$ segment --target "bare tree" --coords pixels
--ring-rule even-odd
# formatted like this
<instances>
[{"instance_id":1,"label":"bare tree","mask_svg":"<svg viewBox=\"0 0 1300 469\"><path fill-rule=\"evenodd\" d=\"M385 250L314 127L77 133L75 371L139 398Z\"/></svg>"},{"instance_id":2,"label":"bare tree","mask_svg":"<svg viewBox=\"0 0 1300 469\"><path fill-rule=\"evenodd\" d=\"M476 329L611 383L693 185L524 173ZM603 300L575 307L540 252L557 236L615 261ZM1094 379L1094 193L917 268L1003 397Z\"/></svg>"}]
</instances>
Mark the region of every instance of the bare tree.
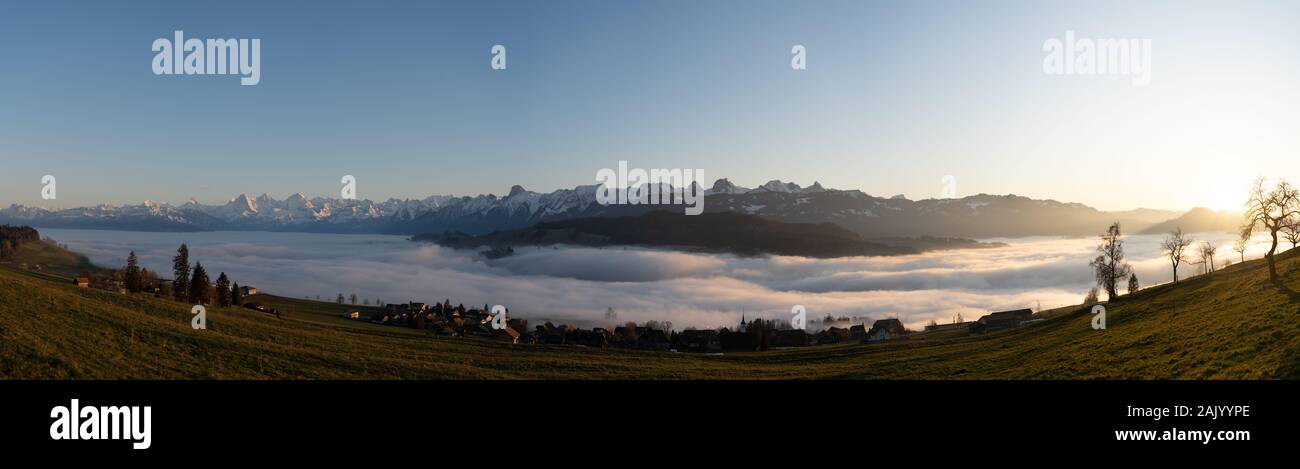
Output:
<instances>
[{"instance_id":1,"label":"bare tree","mask_svg":"<svg viewBox=\"0 0 1300 469\"><path fill-rule=\"evenodd\" d=\"M1295 249L1300 242L1300 216L1292 216L1287 219L1283 225L1282 229L1282 233L1286 240L1292 244L1292 249Z\"/></svg>"},{"instance_id":2,"label":"bare tree","mask_svg":"<svg viewBox=\"0 0 1300 469\"><path fill-rule=\"evenodd\" d=\"M1244 232L1237 240L1233 246L1233 250L1239 254L1240 260L1244 264L1244 252L1249 248L1250 240L1250 236Z\"/></svg>"},{"instance_id":3,"label":"bare tree","mask_svg":"<svg viewBox=\"0 0 1300 469\"><path fill-rule=\"evenodd\" d=\"M1097 248L1099 255L1089 264L1093 267L1098 286L1107 292L1109 302L1118 298L1117 285L1120 279L1128 277L1131 273L1131 267L1124 261L1123 242L1120 230L1120 226L1117 221L1109 227L1106 234L1101 235L1101 242Z\"/></svg>"},{"instance_id":4,"label":"bare tree","mask_svg":"<svg viewBox=\"0 0 1300 469\"><path fill-rule=\"evenodd\" d=\"M1271 246L1265 257L1269 268L1270 280L1278 280L1275 259L1279 233L1290 219L1300 215L1300 192L1284 180L1280 180L1272 191L1265 192L1264 177L1255 181L1246 204L1244 216L1245 224L1242 229L1244 237L1259 229L1267 231L1271 237Z\"/></svg>"},{"instance_id":5,"label":"bare tree","mask_svg":"<svg viewBox=\"0 0 1300 469\"><path fill-rule=\"evenodd\" d=\"M1199 263L1202 267L1203 273L1209 274L1215 271L1214 257L1218 249L1211 243L1204 240L1198 248L1198 252L1200 259Z\"/></svg>"},{"instance_id":6,"label":"bare tree","mask_svg":"<svg viewBox=\"0 0 1300 469\"><path fill-rule=\"evenodd\" d=\"M1169 259L1171 263L1173 272L1173 281L1178 282L1178 267L1185 259L1185 249L1195 241L1192 238L1185 236L1180 228L1176 228L1167 236L1163 239L1161 245L1162 249Z\"/></svg>"}]
</instances>

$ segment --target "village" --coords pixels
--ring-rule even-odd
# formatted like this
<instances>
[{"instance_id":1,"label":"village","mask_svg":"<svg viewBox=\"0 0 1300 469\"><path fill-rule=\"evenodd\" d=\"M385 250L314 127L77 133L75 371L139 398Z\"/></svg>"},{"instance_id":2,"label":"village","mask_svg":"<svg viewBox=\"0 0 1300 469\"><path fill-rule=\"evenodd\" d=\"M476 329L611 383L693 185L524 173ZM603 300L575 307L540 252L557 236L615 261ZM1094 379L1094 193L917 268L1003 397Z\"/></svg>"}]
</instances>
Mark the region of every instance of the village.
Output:
<instances>
[{"instance_id":1,"label":"village","mask_svg":"<svg viewBox=\"0 0 1300 469\"><path fill-rule=\"evenodd\" d=\"M500 308L499 318L486 303L482 308L468 308L463 304L455 305L449 299L433 304L411 301L400 303L365 302L369 311L351 310L341 315L347 320L422 330L433 337L463 337L530 345L560 345L602 349L611 348L668 352L721 353L858 343L876 343L935 333L975 335L1039 322L1030 309L991 312L974 321L965 321L959 313L948 323L942 324L932 321L920 331L908 330L899 318L871 319L867 317L827 316L819 321L813 320L813 331L794 327L787 321L763 319L747 319L743 313L737 325L703 329L691 327L678 330L668 321L627 322L618 326L613 308L609 309L605 318L608 326L586 328L547 321L531 327L527 318L511 318L508 309ZM199 287L185 286L177 287L174 280L160 278L153 272L137 267L134 252L128 256L128 266L121 269L96 268L84 270L72 280L78 287L100 289L122 294L137 292L199 304L240 307L283 319L281 311L258 301L259 289L251 286L231 285L223 272L215 286L210 286L200 264L195 266L197 273L190 282ZM188 270L187 248L183 245L178 250L177 262ZM23 263L18 269L41 271L43 266ZM345 306L345 297L340 292L335 303ZM351 306L358 304L355 293L351 298Z\"/></svg>"},{"instance_id":2,"label":"village","mask_svg":"<svg viewBox=\"0 0 1300 469\"><path fill-rule=\"evenodd\" d=\"M842 327L835 325L850 322L848 318L826 318L827 326L814 333L790 327L789 323L760 319L746 320L744 316L736 326L711 329L687 328L679 331L672 329L671 323L648 321L640 326L631 321L619 326L583 328L565 324L556 325L549 321L531 328L527 319L509 317L507 309L504 322L494 316L489 307L467 309L463 304L453 306L450 300L430 305L421 301L384 305L385 312L368 314L353 310L342 315L345 319L424 330L441 337L473 337L516 344L565 345L593 348L611 348L675 352L716 353L854 343L873 343L905 338L911 335L953 331L980 334L1037 322L1030 309L993 312L973 321L962 321L959 314L953 323L928 325L921 331L911 331L896 317ZM246 304L248 308L266 312L260 304ZM499 326L493 327L494 318Z\"/></svg>"}]
</instances>

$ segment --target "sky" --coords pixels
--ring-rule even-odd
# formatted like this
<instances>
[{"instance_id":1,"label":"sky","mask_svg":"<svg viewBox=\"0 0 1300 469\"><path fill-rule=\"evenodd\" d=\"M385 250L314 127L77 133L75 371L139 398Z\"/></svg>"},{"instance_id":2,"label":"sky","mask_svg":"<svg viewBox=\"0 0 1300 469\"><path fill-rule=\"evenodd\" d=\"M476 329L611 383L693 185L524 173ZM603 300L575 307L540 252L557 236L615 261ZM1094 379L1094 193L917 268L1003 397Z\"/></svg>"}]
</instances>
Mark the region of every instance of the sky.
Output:
<instances>
[{"instance_id":1,"label":"sky","mask_svg":"<svg viewBox=\"0 0 1300 469\"><path fill-rule=\"evenodd\" d=\"M944 176L954 176L956 196L990 192L1080 202L1103 209L1239 207L1249 182L1258 176L1300 178L1300 85L1300 2L1098 1L660 1L232 2L0 2L0 207L13 203L57 207L160 201L222 203L239 194L338 196L342 175L355 175L359 198L421 198L434 194L506 194L514 183L539 192L594 183L596 172L625 160L634 168L701 168L707 181L723 177L748 187L774 179L918 199L942 196ZM155 76L151 43L178 30L194 38L260 38L261 83L242 87L234 76ZM1046 75L1043 44L1070 31L1083 38L1151 40L1151 84L1137 87L1124 75ZM42 175L57 176L57 200L41 200ZM507 69L491 70L491 47L506 45ZM789 67L794 44L806 47L807 69Z\"/></svg>"}]
</instances>

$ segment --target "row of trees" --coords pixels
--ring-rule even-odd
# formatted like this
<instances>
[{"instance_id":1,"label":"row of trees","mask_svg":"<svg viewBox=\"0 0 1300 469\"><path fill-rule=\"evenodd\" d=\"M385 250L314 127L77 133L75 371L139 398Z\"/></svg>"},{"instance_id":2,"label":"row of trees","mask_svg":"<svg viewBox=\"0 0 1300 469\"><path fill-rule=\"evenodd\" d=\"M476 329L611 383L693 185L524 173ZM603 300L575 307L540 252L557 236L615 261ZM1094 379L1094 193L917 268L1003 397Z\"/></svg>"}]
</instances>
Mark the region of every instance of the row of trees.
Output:
<instances>
[{"instance_id":1,"label":"row of trees","mask_svg":"<svg viewBox=\"0 0 1300 469\"><path fill-rule=\"evenodd\" d=\"M1195 264L1201 266L1201 272L1209 274L1217 270L1215 259L1218 248L1207 240L1197 244L1195 239L1183 233L1181 228L1176 228L1167 235L1161 242L1162 251L1170 263L1172 268L1174 282L1179 281L1178 268L1185 263ZM1235 244L1233 249L1240 254L1244 263L1244 253L1248 246L1249 236L1241 239ZM1195 254L1199 257L1193 258L1191 254ZM1188 251L1191 247L1195 251Z\"/></svg>"},{"instance_id":2,"label":"row of trees","mask_svg":"<svg viewBox=\"0 0 1300 469\"><path fill-rule=\"evenodd\" d=\"M196 262L192 268L189 259L189 251L186 244L181 244L173 258L173 281L170 287L160 286L162 296L171 298L177 301L193 304L215 304L222 307L241 304L242 300L239 284L231 282L229 278L224 272L219 273L214 285L201 262ZM135 252L131 252L128 257L125 277L128 291L143 291L145 283L141 281L142 275Z\"/></svg>"},{"instance_id":3,"label":"row of trees","mask_svg":"<svg viewBox=\"0 0 1300 469\"><path fill-rule=\"evenodd\" d=\"M1280 240L1284 239L1291 243L1293 250L1300 244L1300 190L1281 179L1272 189L1266 187L1266 179L1260 177L1251 186L1243 215L1244 221L1239 236L1232 249L1238 254L1241 262L1245 261L1244 254L1249 247L1252 236L1261 231L1270 235L1270 247L1265 256L1271 280L1277 281L1278 276L1275 258ZM1090 262L1098 286L1089 293L1084 303L1099 302L1098 288L1107 292L1108 301L1118 298L1117 285L1123 278L1129 278L1128 292L1133 293L1140 287L1130 265L1124 261L1123 242L1119 223L1114 223L1109 228L1097 248L1098 256ZM1217 246L1207 241L1197 243L1195 239L1183 233L1182 228L1176 228L1163 239L1160 246L1172 269L1174 283L1179 281L1179 266L1188 263L1200 265L1202 273L1213 274L1216 270Z\"/></svg>"},{"instance_id":4,"label":"row of trees","mask_svg":"<svg viewBox=\"0 0 1300 469\"><path fill-rule=\"evenodd\" d=\"M353 293L346 297L342 293L338 293L337 297L335 298L335 302L340 305L345 304L357 305L359 296L355 293ZM381 299L374 299L374 306L383 306L384 304ZM363 304L367 306L371 304L370 298L366 298L362 300ZM320 297L318 294L315 299L320 301ZM304 298L310 299L310 296L305 296Z\"/></svg>"},{"instance_id":5,"label":"row of trees","mask_svg":"<svg viewBox=\"0 0 1300 469\"><path fill-rule=\"evenodd\" d=\"M39 233L36 229L25 226L0 225L0 260L11 260L16 254L19 246L24 243L36 241L40 239Z\"/></svg>"}]
</instances>

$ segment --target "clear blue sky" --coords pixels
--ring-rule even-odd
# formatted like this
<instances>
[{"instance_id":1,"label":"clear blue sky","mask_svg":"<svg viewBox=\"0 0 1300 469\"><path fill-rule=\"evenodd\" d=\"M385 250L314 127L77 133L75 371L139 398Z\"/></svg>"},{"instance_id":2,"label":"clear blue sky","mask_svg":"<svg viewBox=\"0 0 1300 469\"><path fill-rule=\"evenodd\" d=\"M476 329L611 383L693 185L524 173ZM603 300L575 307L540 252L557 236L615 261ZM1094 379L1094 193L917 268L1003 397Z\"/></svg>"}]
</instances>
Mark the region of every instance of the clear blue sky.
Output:
<instances>
[{"instance_id":1,"label":"clear blue sky","mask_svg":"<svg viewBox=\"0 0 1300 469\"><path fill-rule=\"evenodd\" d=\"M1087 203L1101 208L1230 206L1260 174L1299 177L1300 11L1297 2L813 1L597 1L334 2L8 1L0 4L0 203L72 206L145 200L223 202L240 193L337 195L341 175L357 175L359 196L374 199L506 192L513 183L538 191L593 183L596 170L629 160L634 167L686 167L751 186L776 178L920 199L940 196L942 175L956 175L958 194L1009 193ZM150 43L179 29L192 38L261 38L262 83L247 88L234 77L173 77L152 75ZM1151 38L1152 85L1135 88L1126 77L1049 76L1042 73L1043 40L1063 37L1066 29L1091 38ZM56 175L60 197L54 204L39 200L40 177ZM508 70L490 71L490 47L508 46ZM790 70L790 47L807 46L808 70Z\"/></svg>"}]
</instances>

